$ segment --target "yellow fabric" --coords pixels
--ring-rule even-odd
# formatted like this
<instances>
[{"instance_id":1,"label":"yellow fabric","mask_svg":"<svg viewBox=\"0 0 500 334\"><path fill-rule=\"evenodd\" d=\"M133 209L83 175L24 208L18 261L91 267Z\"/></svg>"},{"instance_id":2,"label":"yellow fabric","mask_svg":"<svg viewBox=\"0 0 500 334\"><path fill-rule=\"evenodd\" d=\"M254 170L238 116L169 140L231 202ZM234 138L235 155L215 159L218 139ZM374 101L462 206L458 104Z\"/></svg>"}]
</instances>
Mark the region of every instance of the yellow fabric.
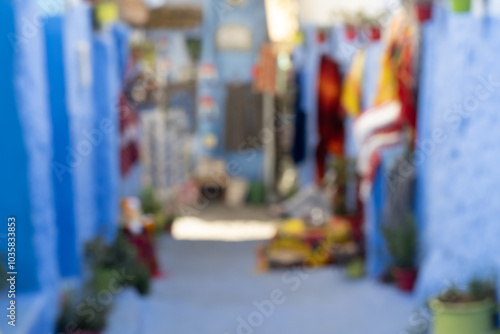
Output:
<instances>
[{"instance_id":1,"label":"yellow fabric","mask_svg":"<svg viewBox=\"0 0 500 334\"><path fill-rule=\"evenodd\" d=\"M414 26L408 24L408 20L405 14L402 14L394 17L389 28L389 32L386 43L387 46L382 56L381 65L381 69L377 97L376 95L375 106L390 101L399 100L397 73L398 66L401 59L401 55L396 56L394 51L399 50L400 53L403 45L406 48L411 47L412 45L411 41L415 32Z\"/></svg>"},{"instance_id":2,"label":"yellow fabric","mask_svg":"<svg viewBox=\"0 0 500 334\"><path fill-rule=\"evenodd\" d=\"M360 113L361 109L361 97L362 89L361 84L363 77L363 73L365 62L366 54L364 49L360 49L355 55L350 68L344 81L342 89L341 100L340 102L343 109L346 113L354 117Z\"/></svg>"},{"instance_id":3,"label":"yellow fabric","mask_svg":"<svg viewBox=\"0 0 500 334\"><path fill-rule=\"evenodd\" d=\"M378 87L378 93L375 101L375 105L379 105L385 102L397 100L399 99L398 92L398 86L396 78L396 73L394 69L392 60L390 52L386 51L382 57L382 62L380 72L380 77Z\"/></svg>"}]
</instances>

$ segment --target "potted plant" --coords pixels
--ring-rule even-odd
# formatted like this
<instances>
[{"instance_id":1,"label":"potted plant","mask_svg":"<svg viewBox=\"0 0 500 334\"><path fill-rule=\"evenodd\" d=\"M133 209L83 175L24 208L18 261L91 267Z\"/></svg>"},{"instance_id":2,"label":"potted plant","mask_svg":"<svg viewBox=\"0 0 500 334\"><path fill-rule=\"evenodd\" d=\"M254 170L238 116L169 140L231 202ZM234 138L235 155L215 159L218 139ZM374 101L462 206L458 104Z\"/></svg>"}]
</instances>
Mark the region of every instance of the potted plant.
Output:
<instances>
[{"instance_id":1,"label":"potted plant","mask_svg":"<svg viewBox=\"0 0 500 334\"><path fill-rule=\"evenodd\" d=\"M358 36L358 29L361 25L361 13L354 14L350 12L340 11L338 17L338 19L344 22L344 31L345 37L347 41L355 41Z\"/></svg>"},{"instance_id":2,"label":"potted plant","mask_svg":"<svg viewBox=\"0 0 500 334\"><path fill-rule=\"evenodd\" d=\"M333 205L334 214L337 220L344 220L348 222L350 227L350 232L355 242L359 243L363 243L362 220L362 216L356 209L350 208L348 204L348 187L351 186L357 188L358 182L358 178L356 174L355 160L342 157L336 157L332 165L332 168L334 172L333 189ZM359 197L355 199L358 208L362 206L359 201Z\"/></svg>"},{"instance_id":3,"label":"potted plant","mask_svg":"<svg viewBox=\"0 0 500 334\"><path fill-rule=\"evenodd\" d=\"M115 276L116 271L121 272L124 268L128 276L135 277L130 281L122 281L117 283L123 286L134 286L140 294L147 294L149 291L150 276L148 267L139 259L138 253L136 247L129 242L126 235L123 232L119 234L113 244L108 245L101 238L97 238L86 244L85 252L86 261L92 273L91 281L97 292L109 289L110 283Z\"/></svg>"},{"instance_id":4,"label":"potted plant","mask_svg":"<svg viewBox=\"0 0 500 334\"><path fill-rule=\"evenodd\" d=\"M75 291L67 292L63 295L61 310L57 322L57 334L98 334L102 333L106 326L106 322L111 308L110 304L99 303L98 310L93 308L86 302L87 298L96 295L94 288L87 286L80 296Z\"/></svg>"},{"instance_id":5,"label":"potted plant","mask_svg":"<svg viewBox=\"0 0 500 334\"><path fill-rule=\"evenodd\" d=\"M394 264L393 274L399 288L403 291L412 292L417 275L417 270L415 266L417 247L417 232L413 216L409 215L400 222L384 226L383 230L386 242L389 252L393 258Z\"/></svg>"},{"instance_id":6,"label":"potted plant","mask_svg":"<svg viewBox=\"0 0 500 334\"><path fill-rule=\"evenodd\" d=\"M455 12L460 13L469 12L471 7L471 0L452 0L452 7Z\"/></svg>"},{"instance_id":7,"label":"potted plant","mask_svg":"<svg viewBox=\"0 0 500 334\"><path fill-rule=\"evenodd\" d=\"M432 18L433 0L415 0L414 3L414 9L418 22L422 23L426 22Z\"/></svg>"},{"instance_id":8,"label":"potted plant","mask_svg":"<svg viewBox=\"0 0 500 334\"><path fill-rule=\"evenodd\" d=\"M348 41L353 41L357 38L358 32L358 30L356 26L352 24L346 24L344 29L345 33L345 36Z\"/></svg>"},{"instance_id":9,"label":"potted plant","mask_svg":"<svg viewBox=\"0 0 500 334\"><path fill-rule=\"evenodd\" d=\"M365 16L360 14L359 19L362 23L364 33L369 41L376 41L380 40L382 32L382 28L381 23L383 21L385 13L381 13L380 15L374 16Z\"/></svg>"},{"instance_id":10,"label":"potted plant","mask_svg":"<svg viewBox=\"0 0 500 334\"><path fill-rule=\"evenodd\" d=\"M364 259L360 257L356 257L348 263L346 268L347 276L350 279L357 279L361 278L365 276L365 263Z\"/></svg>"},{"instance_id":11,"label":"potted plant","mask_svg":"<svg viewBox=\"0 0 500 334\"><path fill-rule=\"evenodd\" d=\"M468 288L464 291L460 290L456 286L452 286L437 298L431 300L429 304L434 316L434 334L487 334L492 333L494 325L493 321L496 310L494 285L491 282L474 279L468 284Z\"/></svg>"},{"instance_id":12,"label":"potted plant","mask_svg":"<svg viewBox=\"0 0 500 334\"><path fill-rule=\"evenodd\" d=\"M380 26L375 24L370 24L372 25L369 25L365 28L365 32L370 41L376 41L380 40L381 36L381 28Z\"/></svg>"},{"instance_id":13,"label":"potted plant","mask_svg":"<svg viewBox=\"0 0 500 334\"><path fill-rule=\"evenodd\" d=\"M154 220L157 225L163 223L165 220L161 203L157 200L156 196L152 187L147 187L143 189L141 196L141 205L143 213L147 215L151 215L154 219Z\"/></svg>"}]
</instances>

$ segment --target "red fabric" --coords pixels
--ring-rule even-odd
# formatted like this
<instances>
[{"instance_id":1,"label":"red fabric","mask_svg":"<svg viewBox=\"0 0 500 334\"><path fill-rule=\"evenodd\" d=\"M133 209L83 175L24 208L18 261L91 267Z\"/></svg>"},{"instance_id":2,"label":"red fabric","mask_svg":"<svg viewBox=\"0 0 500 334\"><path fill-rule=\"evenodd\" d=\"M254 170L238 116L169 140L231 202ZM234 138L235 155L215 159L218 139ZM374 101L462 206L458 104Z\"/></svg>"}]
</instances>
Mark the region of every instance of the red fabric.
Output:
<instances>
[{"instance_id":1,"label":"red fabric","mask_svg":"<svg viewBox=\"0 0 500 334\"><path fill-rule=\"evenodd\" d=\"M152 276L158 276L160 273L158 267L155 251L154 250L153 239L147 231L143 231L140 235L135 235L128 233L130 243L136 247L139 257L148 268Z\"/></svg>"},{"instance_id":2,"label":"red fabric","mask_svg":"<svg viewBox=\"0 0 500 334\"><path fill-rule=\"evenodd\" d=\"M400 55L400 59L396 69L396 75L398 86L398 93L402 106L402 113L413 130L416 128L416 115L417 113L415 89L416 83L413 72L413 63L414 49L410 42L405 44L395 46L396 49L399 48Z\"/></svg>"},{"instance_id":3,"label":"red fabric","mask_svg":"<svg viewBox=\"0 0 500 334\"><path fill-rule=\"evenodd\" d=\"M120 150L121 172L122 176L126 176L129 172L134 164L139 160L139 139L137 134L138 132L138 123L136 113L132 105L129 101L125 93L121 92L119 103L120 111L120 138L121 136Z\"/></svg>"},{"instance_id":4,"label":"red fabric","mask_svg":"<svg viewBox=\"0 0 500 334\"><path fill-rule=\"evenodd\" d=\"M341 156L343 155L344 141L344 118L341 112L340 104L341 88L341 75L337 63L327 56L322 56L320 63L320 67L318 79L318 126L320 141L316 153L318 176L320 182L325 174L325 160L328 153L332 153Z\"/></svg>"}]
</instances>

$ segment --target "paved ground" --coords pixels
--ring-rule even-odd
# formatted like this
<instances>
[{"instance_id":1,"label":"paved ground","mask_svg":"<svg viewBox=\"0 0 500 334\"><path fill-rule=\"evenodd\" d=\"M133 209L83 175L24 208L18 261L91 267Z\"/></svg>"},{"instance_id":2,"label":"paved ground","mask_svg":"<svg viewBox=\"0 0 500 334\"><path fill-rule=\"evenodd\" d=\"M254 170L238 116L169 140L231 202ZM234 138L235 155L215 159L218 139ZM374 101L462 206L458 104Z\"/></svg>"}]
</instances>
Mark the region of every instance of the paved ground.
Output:
<instances>
[{"instance_id":1,"label":"paved ground","mask_svg":"<svg viewBox=\"0 0 500 334\"><path fill-rule=\"evenodd\" d=\"M400 334L407 327L414 304L412 298L401 294L394 288L377 284L371 280L347 281L342 271L329 268L299 275L284 271L259 274L254 273L254 248L258 242L180 241L165 237L158 242L162 268L170 274L167 279L155 282L152 293L149 297L142 299L129 290L119 296L106 334L163 334L167 333L178 334L312 334ZM274 302L269 302L274 296Z\"/></svg>"}]
</instances>

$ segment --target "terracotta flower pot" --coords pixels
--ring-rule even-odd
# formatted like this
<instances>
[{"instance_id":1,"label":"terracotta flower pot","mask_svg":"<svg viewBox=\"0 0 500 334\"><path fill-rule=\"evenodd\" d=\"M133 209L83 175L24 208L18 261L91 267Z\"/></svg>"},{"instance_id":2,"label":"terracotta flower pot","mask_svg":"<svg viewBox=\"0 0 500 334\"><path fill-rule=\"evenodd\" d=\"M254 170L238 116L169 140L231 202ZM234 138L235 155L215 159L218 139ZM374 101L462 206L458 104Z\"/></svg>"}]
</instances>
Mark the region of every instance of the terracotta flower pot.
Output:
<instances>
[{"instance_id":1,"label":"terracotta flower pot","mask_svg":"<svg viewBox=\"0 0 500 334\"><path fill-rule=\"evenodd\" d=\"M431 19L432 17L432 8L433 10L432 2L417 2L415 5L415 10L417 18L420 23L424 23Z\"/></svg>"},{"instance_id":2,"label":"terracotta flower pot","mask_svg":"<svg viewBox=\"0 0 500 334\"><path fill-rule=\"evenodd\" d=\"M407 292L412 292L414 287L415 282L417 277L417 270L414 268L394 268L393 274L397 284L400 290Z\"/></svg>"},{"instance_id":3,"label":"terracotta flower pot","mask_svg":"<svg viewBox=\"0 0 500 334\"><path fill-rule=\"evenodd\" d=\"M370 40L371 41L376 41L380 40L381 36L381 28L377 26L372 26L368 28L367 28L366 32L367 36Z\"/></svg>"},{"instance_id":4,"label":"terracotta flower pot","mask_svg":"<svg viewBox=\"0 0 500 334\"><path fill-rule=\"evenodd\" d=\"M345 28L345 34L346 38L348 41L352 41L356 39L357 35L357 31L356 27L355 27L351 25L347 25Z\"/></svg>"},{"instance_id":5,"label":"terracotta flower pot","mask_svg":"<svg viewBox=\"0 0 500 334\"><path fill-rule=\"evenodd\" d=\"M452 0L452 7L454 11L455 12L460 13L469 12L471 7L471 0Z\"/></svg>"}]
</instances>

